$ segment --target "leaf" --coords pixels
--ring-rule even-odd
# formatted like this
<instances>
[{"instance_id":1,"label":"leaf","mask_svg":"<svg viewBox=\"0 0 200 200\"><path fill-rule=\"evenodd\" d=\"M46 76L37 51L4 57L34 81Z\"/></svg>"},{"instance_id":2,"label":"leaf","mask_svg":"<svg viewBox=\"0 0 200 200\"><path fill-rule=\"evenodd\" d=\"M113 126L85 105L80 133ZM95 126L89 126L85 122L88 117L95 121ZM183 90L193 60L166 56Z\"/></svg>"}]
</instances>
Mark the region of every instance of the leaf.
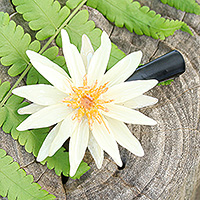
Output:
<instances>
[{"instance_id":1,"label":"leaf","mask_svg":"<svg viewBox=\"0 0 200 200\"><path fill-rule=\"evenodd\" d=\"M16 76L24 71L24 70L29 62L29 60L25 52L29 49L37 52L40 48L40 42L36 40L31 43L31 38L29 34L24 34L24 30L20 25L16 26L16 24L14 21L10 21L9 15L6 13L0 12L0 42L1 40L0 47L0 53L1 61L2 65L7 66L11 66L8 71L9 76Z\"/></svg>"},{"instance_id":2,"label":"leaf","mask_svg":"<svg viewBox=\"0 0 200 200\"><path fill-rule=\"evenodd\" d=\"M163 40L167 37L174 34L175 30L181 29L191 34L192 33L189 28L185 29L187 25L184 22L176 20L176 21L163 18L162 19L160 14L156 14L155 11L151 10L146 6L141 6L137 1L127 0L88 0L87 5L100 11L104 15L106 16L109 21L114 22L116 26L121 27L125 26L130 32L134 32L139 35L145 35L153 37L155 39L159 38Z\"/></svg>"},{"instance_id":3,"label":"leaf","mask_svg":"<svg viewBox=\"0 0 200 200\"><path fill-rule=\"evenodd\" d=\"M18 163L17 162L13 162L13 158L10 156L6 155L6 152L2 149L0 149L0 195L4 197L8 196L7 197L12 200L17 199L21 200L25 199L44 200L48 200L57 198L54 195L50 194L46 191L41 189L41 186L37 183L33 183L33 176L31 175L26 175L26 172L22 169L20 167Z\"/></svg>"},{"instance_id":4,"label":"leaf","mask_svg":"<svg viewBox=\"0 0 200 200\"><path fill-rule=\"evenodd\" d=\"M45 51L42 55L46 56L48 58L61 67L68 73L68 70L66 65L65 60L63 56L57 56L59 52L59 48L57 46L53 46ZM27 75L27 79L26 81L27 85L34 84L50 84L33 66L29 71Z\"/></svg>"},{"instance_id":5,"label":"leaf","mask_svg":"<svg viewBox=\"0 0 200 200\"><path fill-rule=\"evenodd\" d=\"M9 99L4 106L5 107L0 108L0 123L2 127L2 130L6 133L11 133L11 135L14 139L19 141L20 145L25 146L25 150L30 153L34 153L33 154L36 158L37 156L40 148L44 140L48 134L49 128L37 129L30 130L24 131L17 131L16 128L18 125L28 117L28 115L19 115L17 112L18 109L25 106L29 104L28 102L23 102L24 99L20 97L13 95L9 98ZM69 176L69 163L68 152L64 152L64 148L61 148L55 155L51 157L46 159L46 160L43 164L47 161L47 167L51 169L55 168L54 169L57 175L60 175L62 172L65 176ZM88 165L84 162L80 167L75 176L75 178L77 177L78 178L89 169ZM0 90L5 95L9 89L9 87L4 85L8 85L8 82L5 82L0 85Z\"/></svg>"},{"instance_id":6,"label":"leaf","mask_svg":"<svg viewBox=\"0 0 200 200\"><path fill-rule=\"evenodd\" d=\"M0 101L2 101L2 100L7 93L10 89L10 83L7 81L3 82L2 84L0 83L1 84L0 87Z\"/></svg>"},{"instance_id":7,"label":"leaf","mask_svg":"<svg viewBox=\"0 0 200 200\"><path fill-rule=\"evenodd\" d=\"M2 101L2 100L8 92L10 89L10 83L7 81L3 82L0 86L0 101ZM0 128L4 122L6 118L6 114L7 114L5 110L6 109L0 109Z\"/></svg>"},{"instance_id":8,"label":"leaf","mask_svg":"<svg viewBox=\"0 0 200 200\"><path fill-rule=\"evenodd\" d=\"M167 4L170 6L175 7L176 9L191 13L193 13L199 15L200 15L200 6L199 4L194 1L196 0L161 0L162 3Z\"/></svg>"},{"instance_id":9,"label":"leaf","mask_svg":"<svg viewBox=\"0 0 200 200\"><path fill-rule=\"evenodd\" d=\"M168 80L158 83L158 86L163 85L171 85L174 80L170 79L171 80Z\"/></svg>"},{"instance_id":10,"label":"leaf","mask_svg":"<svg viewBox=\"0 0 200 200\"><path fill-rule=\"evenodd\" d=\"M69 153L62 147L57 151L53 157L49 157L40 163L44 164L43 165L47 162L47 167L50 169L55 169L56 174L60 176L61 174L61 173L65 176L69 176L70 167L69 160ZM72 177L70 178L75 179L79 179L83 174L87 172L90 168L86 163L82 161L77 170L75 175ZM63 162L58 162L61 160Z\"/></svg>"},{"instance_id":11,"label":"leaf","mask_svg":"<svg viewBox=\"0 0 200 200\"><path fill-rule=\"evenodd\" d=\"M29 22L29 25L32 30L36 31L40 30L37 32L36 37L39 40L43 40L54 35L57 30L69 15L70 14L70 10L65 5L61 10L61 6L58 1L50 0L12 0L13 3L16 7L17 5L16 9L18 13L22 14L24 19Z\"/></svg>"},{"instance_id":12,"label":"leaf","mask_svg":"<svg viewBox=\"0 0 200 200\"><path fill-rule=\"evenodd\" d=\"M88 163L86 163L82 161L79 166L77 170L75 175L72 177L70 178L75 179L80 179L81 176L87 172L90 168L87 164Z\"/></svg>"},{"instance_id":13,"label":"leaf","mask_svg":"<svg viewBox=\"0 0 200 200\"><path fill-rule=\"evenodd\" d=\"M82 1L83 0L68 0L66 3L67 6L71 9L73 9L77 7Z\"/></svg>"},{"instance_id":14,"label":"leaf","mask_svg":"<svg viewBox=\"0 0 200 200\"><path fill-rule=\"evenodd\" d=\"M73 17L69 23L65 28L67 31L70 37L72 43L77 46L77 47L80 51L81 45L81 39L83 34L86 34L90 39L94 49L95 51L100 45L100 39L102 31L100 29L96 28L95 27L95 23L92 21L88 21L89 15L88 11L86 10L82 10L74 17ZM116 45L112 44L111 54L110 59L108 65L108 69L109 69L120 60L124 57L125 57L125 55L122 51L118 49ZM60 35L59 35L56 40L57 45L61 47L62 45L61 39Z\"/></svg>"}]
</instances>

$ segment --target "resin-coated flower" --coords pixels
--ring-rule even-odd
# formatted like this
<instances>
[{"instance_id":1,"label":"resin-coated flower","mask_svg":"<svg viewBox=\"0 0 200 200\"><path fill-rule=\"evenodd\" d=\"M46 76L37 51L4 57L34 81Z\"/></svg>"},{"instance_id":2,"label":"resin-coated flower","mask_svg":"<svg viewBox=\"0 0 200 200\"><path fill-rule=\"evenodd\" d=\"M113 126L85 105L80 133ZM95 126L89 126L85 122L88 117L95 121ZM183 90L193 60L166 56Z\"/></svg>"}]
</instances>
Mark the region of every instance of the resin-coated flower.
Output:
<instances>
[{"instance_id":1,"label":"resin-coated flower","mask_svg":"<svg viewBox=\"0 0 200 200\"><path fill-rule=\"evenodd\" d=\"M34 103L18 110L19 114L32 114L17 127L19 131L56 125L50 132L46 138L38 154L37 161L43 161L46 157L54 155L67 139L70 138L69 149L70 171L70 176L74 175L80 163L83 158L87 147L90 151L99 169L102 165L103 159L103 151L107 152L119 166L123 166L119 152L117 142L137 156L143 156L144 152L138 140L132 134L124 123L140 124L147 125L155 125L156 121L133 109L135 109L155 104L158 100L142 94L158 84L156 80L141 80L129 82L124 82L135 70L139 64L142 56L141 51L131 53L120 61L113 67L109 71L105 73L111 50L111 42L107 34L103 32L101 38L101 45L95 52L87 36L83 34L82 41L82 45L80 54L74 45L70 43L69 37L66 31L62 29L61 33L62 37L63 51L71 78L68 75L63 69L45 57L32 51L27 51L27 54L32 64L52 85L39 84L20 87L13 90L13 94L26 98Z\"/></svg>"}]
</instances>

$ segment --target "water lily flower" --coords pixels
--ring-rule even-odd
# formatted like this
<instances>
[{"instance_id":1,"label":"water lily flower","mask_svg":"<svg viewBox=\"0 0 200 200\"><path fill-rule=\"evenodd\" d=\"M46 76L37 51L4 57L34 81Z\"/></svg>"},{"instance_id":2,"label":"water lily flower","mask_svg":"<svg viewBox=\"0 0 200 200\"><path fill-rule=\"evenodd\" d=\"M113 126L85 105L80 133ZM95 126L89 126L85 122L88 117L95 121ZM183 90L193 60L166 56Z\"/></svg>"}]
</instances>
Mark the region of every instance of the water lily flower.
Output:
<instances>
[{"instance_id":1,"label":"water lily flower","mask_svg":"<svg viewBox=\"0 0 200 200\"><path fill-rule=\"evenodd\" d=\"M111 50L111 42L107 34L104 31L101 36L101 46L94 52L93 48L90 41L86 35L82 35L82 45L80 54L75 45L71 44L67 31L63 30L61 32L63 48L63 52L69 72L71 77L60 67L45 57L35 52L28 50L27 54L32 64L38 72L46 78L52 85L42 84L23 86L13 90L14 94L25 98L34 103L22 108L18 110L19 114L32 114L16 128L20 131L51 126L55 125L44 141L37 157L37 161L42 161L49 156L53 156L68 138L70 138L69 147L70 176L74 176L80 163L84 156L87 146L98 168L101 168L103 160L103 151L107 152L118 165L122 167L122 163L117 143L124 147L137 156L143 156L144 152L140 143L124 123L128 123L146 125L156 125L155 121L134 109L155 104L158 99L142 94L152 88L157 84L157 80L141 80L126 82L125 81L135 70L140 63L142 55L141 51L131 53L120 61L105 73Z\"/></svg>"}]
</instances>

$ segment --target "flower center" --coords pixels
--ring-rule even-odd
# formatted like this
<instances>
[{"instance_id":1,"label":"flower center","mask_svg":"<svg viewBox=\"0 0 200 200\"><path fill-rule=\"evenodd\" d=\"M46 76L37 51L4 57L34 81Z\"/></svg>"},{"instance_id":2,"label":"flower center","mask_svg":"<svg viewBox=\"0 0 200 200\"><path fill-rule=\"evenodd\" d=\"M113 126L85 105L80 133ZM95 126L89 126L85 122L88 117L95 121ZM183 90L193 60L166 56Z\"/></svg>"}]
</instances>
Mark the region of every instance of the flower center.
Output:
<instances>
[{"instance_id":1,"label":"flower center","mask_svg":"<svg viewBox=\"0 0 200 200\"><path fill-rule=\"evenodd\" d=\"M69 94L69 96L68 97L63 99L63 102L68 104L68 106L74 108L72 109L77 109L77 111L73 118L73 119L77 118L80 121L85 115L87 118L90 129L92 129L92 126L95 120L96 120L100 123L104 122L101 112L102 111L108 112L108 110L105 106L106 103L110 103L114 100L102 100L101 95L108 91L107 83L98 87L97 86L97 81L91 86L87 86L87 76L85 75L83 79L83 85L84 86L80 87L71 86L73 92Z\"/></svg>"},{"instance_id":2,"label":"flower center","mask_svg":"<svg viewBox=\"0 0 200 200\"><path fill-rule=\"evenodd\" d=\"M88 110L92 108L91 107L94 105L93 101L94 99L89 95L87 95L83 97L80 99L80 104L85 110L88 109Z\"/></svg>"}]
</instances>

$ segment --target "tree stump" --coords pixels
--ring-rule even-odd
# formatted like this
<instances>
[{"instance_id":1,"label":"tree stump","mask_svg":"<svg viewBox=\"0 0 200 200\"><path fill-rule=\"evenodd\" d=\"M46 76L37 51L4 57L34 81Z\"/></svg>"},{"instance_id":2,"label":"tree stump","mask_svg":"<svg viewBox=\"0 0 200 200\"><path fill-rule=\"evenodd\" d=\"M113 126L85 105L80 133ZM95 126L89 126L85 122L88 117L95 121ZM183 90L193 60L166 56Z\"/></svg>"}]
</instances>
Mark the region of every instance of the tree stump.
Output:
<instances>
[{"instance_id":1,"label":"tree stump","mask_svg":"<svg viewBox=\"0 0 200 200\"><path fill-rule=\"evenodd\" d=\"M142 63L146 63L172 50L177 49L182 53L186 62L186 72L175 80L170 86L158 86L151 90L148 95L158 98L159 102L155 105L147 108L141 109L141 112L156 120L158 125L152 126L128 125L133 134L139 139L145 152L145 156L141 158L135 156L125 149L120 146L120 152L124 165L120 170L110 157L106 154L101 170L97 169L88 151L84 159L92 168L78 180L68 179L67 184L62 184L61 178L56 175L54 171L36 162L34 156L26 152L22 146L9 135L1 131L0 138L0 148L5 149L7 153L13 157L28 174L32 174L34 178L43 188L52 193L59 199L104 199L127 200L131 199L142 200L198 200L198 189L200 174L200 121L200 75L200 48L200 17L193 14L188 14L171 7L163 4L158 0L138 0L142 5L146 5L164 17L172 19L178 19L187 23L190 27L194 35L193 37L187 33L180 31L162 41L153 39L146 36L139 36L134 33L130 33L126 28L119 28L110 23L97 11L93 9L85 7L90 13L90 17L96 24L96 26L104 30L109 34L112 41L114 43L127 54L137 50L142 50L143 54ZM22 19L19 14L13 15L15 12L10 2L4 0L0 0L0 10L9 13L18 24L22 23ZM8 80L14 83L16 79L8 76L6 67L1 66L0 78L4 80ZM26 24L22 24L28 32L31 32ZM196 1L200 4L200 0Z\"/></svg>"}]
</instances>

